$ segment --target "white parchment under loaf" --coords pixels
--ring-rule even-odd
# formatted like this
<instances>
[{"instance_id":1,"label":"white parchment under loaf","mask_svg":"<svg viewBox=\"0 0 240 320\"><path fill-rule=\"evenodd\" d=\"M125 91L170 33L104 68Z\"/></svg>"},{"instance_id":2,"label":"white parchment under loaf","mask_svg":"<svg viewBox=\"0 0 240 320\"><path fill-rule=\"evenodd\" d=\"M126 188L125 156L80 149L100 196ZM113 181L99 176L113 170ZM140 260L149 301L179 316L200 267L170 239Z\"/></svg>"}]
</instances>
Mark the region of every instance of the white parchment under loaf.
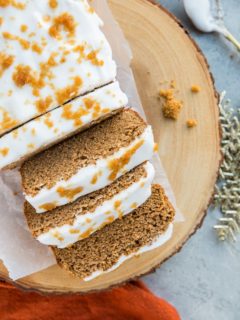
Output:
<instances>
[{"instance_id":1,"label":"white parchment under loaf","mask_svg":"<svg viewBox=\"0 0 240 320\"><path fill-rule=\"evenodd\" d=\"M30 274L44 269L56 263L55 259L49 248L41 244L36 240L32 236L28 229L26 221L23 212L23 206L24 200L22 194L20 179L20 175L17 170L14 170L1 173L0 178L0 223L1 227L0 238L0 258L4 263L9 272L9 276L14 280L21 278Z\"/></svg>"},{"instance_id":2,"label":"white parchment under loaf","mask_svg":"<svg viewBox=\"0 0 240 320\"><path fill-rule=\"evenodd\" d=\"M0 223L1 227L0 238L0 258L4 263L9 272L9 276L14 280L18 279L31 274L42 270L56 263L55 259L49 248L41 244L30 235L23 212L23 201L19 172L15 170L1 173L0 176ZM132 57L131 51L118 25L113 18L111 13L105 0L96 0L92 2L97 12L105 23L104 30L112 46L114 57L118 65L118 78L121 84L122 89L125 91L129 98L130 105L136 109L141 115L145 117L141 102L139 98L130 66L130 62ZM176 209L175 199L171 188L159 158L156 156L153 162L157 172L155 182L160 184L164 187L167 194ZM182 215L178 212L177 217L177 221L182 219Z\"/></svg>"}]
</instances>

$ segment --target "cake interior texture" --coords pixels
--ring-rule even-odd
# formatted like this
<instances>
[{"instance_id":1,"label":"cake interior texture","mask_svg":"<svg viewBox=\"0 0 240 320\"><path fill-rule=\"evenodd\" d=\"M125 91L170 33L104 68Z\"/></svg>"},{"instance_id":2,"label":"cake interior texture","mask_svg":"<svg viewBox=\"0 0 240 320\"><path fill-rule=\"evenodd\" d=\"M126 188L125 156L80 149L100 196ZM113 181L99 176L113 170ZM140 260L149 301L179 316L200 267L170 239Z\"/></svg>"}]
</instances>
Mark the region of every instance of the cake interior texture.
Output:
<instances>
[{"instance_id":1,"label":"cake interior texture","mask_svg":"<svg viewBox=\"0 0 240 320\"><path fill-rule=\"evenodd\" d=\"M78 170L91 164L95 164L98 159L104 158L110 156L119 150L120 148L128 146L132 141L143 133L147 126L143 119L134 111L130 109L123 109L121 112L94 126L87 130L80 133L41 153L26 161L20 169L21 173L24 192L34 197L43 187L52 188L59 180L67 180L73 176Z\"/></svg>"},{"instance_id":2,"label":"cake interior texture","mask_svg":"<svg viewBox=\"0 0 240 320\"><path fill-rule=\"evenodd\" d=\"M119 193L127 188L147 175L144 165L144 163L119 178L110 185L100 190L94 192L90 194L84 196L78 199L74 202L57 208L51 211L47 212L43 214L37 214L34 208L26 201L24 205L24 212L30 229L34 237L36 237L43 233L48 231L53 228L62 226L66 224L72 225L77 216L78 216L93 212L95 211L97 207L101 206L104 202L109 200Z\"/></svg>"},{"instance_id":3,"label":"cake interior texture","mask_svg":"<svg viewBox=\"0 0 240 320\"><path fill-rule=\"evenodd\" d=\"M89 238L79 241L72 246L64 249L52 248L59 265L74 275L82 279L89 276L96 271L106 271L112 267L117 263L121 256L127 256L137 251L142 247L151 244L155 239L166 231L169 225L174 220L175 212L164 192L161 186L157 185L152 185L152 196L141 206L131 213L117 220L91 235Z\"/></svg>"}]
</instances>

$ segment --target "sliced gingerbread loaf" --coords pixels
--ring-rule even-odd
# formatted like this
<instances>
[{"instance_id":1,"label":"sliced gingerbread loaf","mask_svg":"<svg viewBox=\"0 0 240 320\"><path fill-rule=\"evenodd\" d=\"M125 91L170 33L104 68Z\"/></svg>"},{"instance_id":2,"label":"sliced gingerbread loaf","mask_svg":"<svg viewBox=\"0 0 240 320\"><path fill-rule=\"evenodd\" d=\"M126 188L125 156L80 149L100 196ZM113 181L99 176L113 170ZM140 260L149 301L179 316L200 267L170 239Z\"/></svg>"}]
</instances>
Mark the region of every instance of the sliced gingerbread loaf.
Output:
<instances>
[{"instance_id":1,"label":"sliced gingerbread loaf","mask_svg":"<svg viewBox=\"0 0 240 320\"><path fill-rule=\"evenodd\" d=\"M175 214L174 209L165 195L163 189L158 185L153 185L151 197L141 206L131 213L117 220L91 235L89 238L79 241L69 248L61 249L54 247L52 248L59 265L74 275L82 279L90 280L104 273L114 270L127 259L131 257L153 249L158 247L167 241L171 237L172 231L172 224Z\"/></svg>"},{"instance_id":2,"label":"sliced gingerbread loaf","mask_svg":"<svg viewBox=\"0 0 240 320\"><path fill-rule=\"evenodd\" d=\"M154 140L152 130L136 112L130 109L123 109L121 112L87 130L76 135L26 161L21 168L21 172L24 191L27 200L35 209L37 213L40 213L52 210L57 207L72 202L81 196L98 190L110 184L125 173L152 157L154 150Z\"/></svg>"},{"instance_id":3,"label":"sliced gingerbread loaf","mask_svg":"<svg viewBox=\"0 0 240 320\"><path fill-rule=\"evenodd\" d=\"M34 237L42 243L46 245L52 245L61 248L67 247L78 241L89 237L91 234L117 219L129 213L144 203L151 195L151 186L154 176L154 168L148 161L133 169L129 172L125 174L110 185L102 189L81 197L74 202L57 208L44 214L37 214L32 206L27 202L25 202L24 212L30 229Z\"/></svg>"}]
</instances>

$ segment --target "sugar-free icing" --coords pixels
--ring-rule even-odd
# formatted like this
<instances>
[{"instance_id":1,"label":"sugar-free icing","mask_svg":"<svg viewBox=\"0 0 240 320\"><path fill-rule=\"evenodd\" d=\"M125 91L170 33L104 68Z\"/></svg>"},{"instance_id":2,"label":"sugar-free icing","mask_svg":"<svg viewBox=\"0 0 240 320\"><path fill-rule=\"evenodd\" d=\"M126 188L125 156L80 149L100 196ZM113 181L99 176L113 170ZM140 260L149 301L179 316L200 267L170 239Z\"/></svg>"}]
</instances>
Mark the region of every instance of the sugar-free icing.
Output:
<instances>
[{"instance_id":1,"label":"sugar-free icing","mask_svg":"<svg viewBox=\"0 0 240 320\"><path fill-rule=\"evenodd\" d=\"M144 162L151 159L155 149L154 139L151 126L147 126L143 133L134 139L128 146L120 148L119 150L110 156L98 159L95 164L80 168L72 177L67 180L58 181L52 188L43 187L36 195L32 196L29 194L25 194L26 199L35 209L37 213L42 213L58 206L64 205L71 202L84 195L100 189L110 184L125 173ZM123 166L119 166L122 162Z\"/></svg>"},{"instance_id":2,"label":"sugar-free icing","mask_svg":"<svg viewBox=\"0 0 240 320\"><path fill-rule=\"evenodd\" d=\"M121 256L116 264L115 264L109 269L105 271L101 270L94 272L89 276L84 278L83 280L86 281L90 281L102 275L113 271L117 269L123 263L127 260L135 256L138 256L144 253L155 249L161 246L165 243L171 238L173 231L173 224L170 224L167 230L164 234L159 235L156 239L153 240L151 244L144 246L137 251L127 256Z\"/></svg>"},{"instance_id":3,"label":"sugar-free icing","mask_svg":"<svg viewBox=\"0 0 240 320\"><path fill-rule=\"evenodd\" d=\"M121 90L118 81L98 89L89 94L80 97L67 104L49 112L46 114L41 116L6 134L0 138L0 169L13 163L18 161L27 155L32 153L65 137L105 115L126 105L128 100L126 96Z\"/></svg>"},{"instance_id":4,"label":"sugar-free icing","mask_svg":"<svg viewBox=\"0 0 240 320\"><path fill-rule=\"evenodd\" d=\"M53 228L37 237L37 240L46 245L56 246L59 248L64 248L72 244L89 236L96 231L102 228L102 227L127 214L143 204L151 195L151 186L154 176L154 168L148 161L144 167L146 172L146 176L142 177L127 188L116 195L109 200L106 200L103 204L99 206L92 212L87 213L83 215L79 214L71 225L70 224L66 224L60 227Z\"/></svg>"},{"instance_id":5,"label":"sugar-free icing","mask_svg":"<svg viewBox=\"0 0 240 320\"><path fill-rule=\"evenodd\" d=\"M103 24L100 19L91 8L86 0L57 0L53 2L49 0L23 0L15 1L1 0L0 5L0 78L1 82L0 91L0 134L9 131L13 128L33 118L66 102L72 98L90 91L114 80L116 75L116 66L113 60L110 46L99 27Z\"/></svg>"}]
</instances>

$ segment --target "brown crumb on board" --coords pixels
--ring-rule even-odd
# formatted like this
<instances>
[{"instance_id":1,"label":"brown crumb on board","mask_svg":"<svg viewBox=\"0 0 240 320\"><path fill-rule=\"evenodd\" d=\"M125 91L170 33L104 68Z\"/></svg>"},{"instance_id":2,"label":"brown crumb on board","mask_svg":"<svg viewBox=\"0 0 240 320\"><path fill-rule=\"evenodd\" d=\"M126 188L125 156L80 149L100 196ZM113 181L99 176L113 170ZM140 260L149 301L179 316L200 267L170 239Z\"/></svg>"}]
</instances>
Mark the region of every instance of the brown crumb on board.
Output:
<instances>
[{"instance_id":1,"label":"brown crumb on board","mask_svg":"<svg viewBox=\"0 0 240 320\"><path fill-rule=\"evenodd\" d=\"M186 123L186 124L188 128L192 128L197 126L197 121L194 119L188 119Z\"/></svg>"},{"instance_id":2,"label":"brown crumb on board","mask_svg":"<svg viewBox=\"0 0 240 320\"><path fill-rule=\"evenodd\" d=\"M171 86L171 88L166 90L162 89L159 92L159 97L163 99L164 99L164 101L162 105L162 111L165 118L169 118L174 120L178 120L177 119L181 110L183 106L183 102L178 100L174 97L174 92L173 87L175 84L173 81L170 86Z\"/></svg>"},{"instance_id":3,"label":"brown crumb on board","mask_svg":"<svg viewBox=\"0 0 240 320\"><path fill-rule=\"evenodd\" d=\"M201 87L198 85L192 85L191 88L192 93L197 93L201 91Z\"/></svg>"}]
</instances>

